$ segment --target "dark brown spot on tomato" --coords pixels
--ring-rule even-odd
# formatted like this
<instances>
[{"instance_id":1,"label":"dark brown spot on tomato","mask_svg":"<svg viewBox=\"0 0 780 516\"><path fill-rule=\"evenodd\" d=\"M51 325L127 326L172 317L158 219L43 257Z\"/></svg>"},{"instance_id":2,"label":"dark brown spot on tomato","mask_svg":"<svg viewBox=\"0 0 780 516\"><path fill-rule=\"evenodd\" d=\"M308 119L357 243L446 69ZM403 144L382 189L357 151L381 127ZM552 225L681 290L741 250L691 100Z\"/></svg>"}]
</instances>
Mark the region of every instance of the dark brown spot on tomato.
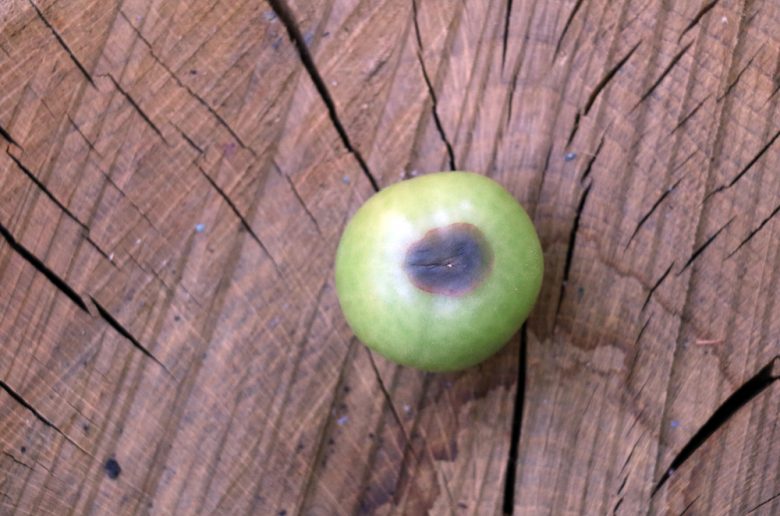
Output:
<instances>
[{"instance_id":1,"label":"dark brown spot on tomato","mask_svg":"<svg viewBox=\"0 0 780 516\"><path fill-rule=\"evenodd\" d=\"M451 296L461 296L471 291L484 281L492 267L493 253L482 232L474 225L467 223L457 223L430 230L419 240L411 244L405 256L404 269L414 285L424 291L436 294Z\"/></svg>"}]
</instances>

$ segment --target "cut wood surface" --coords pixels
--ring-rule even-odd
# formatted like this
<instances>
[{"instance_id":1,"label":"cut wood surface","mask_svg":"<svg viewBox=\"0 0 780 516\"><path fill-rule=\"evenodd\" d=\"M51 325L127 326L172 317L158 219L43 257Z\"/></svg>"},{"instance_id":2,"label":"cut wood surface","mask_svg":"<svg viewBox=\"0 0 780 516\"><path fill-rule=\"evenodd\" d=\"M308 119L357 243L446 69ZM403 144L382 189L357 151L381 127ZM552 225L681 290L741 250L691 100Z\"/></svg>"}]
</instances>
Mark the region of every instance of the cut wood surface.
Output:
<instances>
[{"instance_id":1,"label":"cut wood surface","mask_svg":"<svg viewBox=\"0 0 780 516\"><path fill-rule=\"evenodd\" d=\"M780 514L780 175L780 4L773 0L505 0L195 0L6 0L0 11L0 514L256 514L260 515L423 514ZM351 333L338 307L333 280L333 256L346 220L375 190L412 176L447 169L473 170L499 180L526 208L537 226L546 257L543 290L530 320L499 354L460 374L429 374L399 367L368 351Z\"/></svg>"}]
</instances>

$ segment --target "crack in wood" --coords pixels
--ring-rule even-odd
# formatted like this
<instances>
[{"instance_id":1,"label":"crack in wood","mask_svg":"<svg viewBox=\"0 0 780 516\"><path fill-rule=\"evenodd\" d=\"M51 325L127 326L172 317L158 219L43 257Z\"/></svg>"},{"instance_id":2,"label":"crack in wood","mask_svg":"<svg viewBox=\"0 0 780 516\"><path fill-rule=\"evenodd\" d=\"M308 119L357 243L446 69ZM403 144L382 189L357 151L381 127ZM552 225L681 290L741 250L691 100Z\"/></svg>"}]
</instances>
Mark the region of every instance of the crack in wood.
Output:
<instances>
[{"instance_id":1,"label":"crack in wood","mask_svg":"<svg viewBox=\"0 0 780 516\"><path fill-rule=\"evenodd\" d=\"M677 123L673 129L669 134L670 137L673 134L679 129L695 115L704 104L712 95L708 94L686 115Z\"/></svg>"},{"instance_id":2,"label":"crack in wood","mask_svg":"<svg viewBox=\"0 0 780 516\"><path fill-rule=\"evenodd\" d=\"M688 512L693 506L698 499L700 495L698 495L689 503L688 503L681 513L680 512L679 516L683 516L688 513Z\"/></svg>"},{"instance_id":3,"label":"crack in wood","mask_svg":"<svg viewBox=\"0 0 780 516\"><path fill-rule=\"evenodd\" d=\"M38 17L52 33L58 43L68 55L72 61L91 85L97 89L93 79L87 70L81 63L59 33L43 14L36 4L32 0L28 0L29 4L33 7Z\"/></svg>"},{"instance_id":4,"label":"crack in wood","mask_svg":"<svg viewBox=\"0 0 780 516\"><path fill-rule=\"evenodd\" d=\"M236 141L241 147L256 156L255 151L244 142L238 134L217 111L200 96L187 86L182 84L186 91L202 105L217 121Z\"/></svg>"},{"instance_id":5,"label":"crack in wood","mask_svg":"<svg viewBox=\"0 0 780 516\"><path fill-rule=\"evenodd\" d=\"M720 233L730 225L736 217L736 214L725 224L706 240L700 247L696 249L679 272L678 271L677 276L682 275L689 266L706 250L708 246L712 244L715 239L720 235Z\"/></svg>"},{"instance_id":6,"label":"crack in wood","mask_svg":"<svg viewBox=\"0 0 780 516\"><path fill-rule=\"evenodd\" d=\"M291 178L283 172L274 159L273 162L273 166L277 173L285 179L297 200L311 221L314 225L317 232L321 237L324 236L317 219L309 209L306 203L300 195Z\"/></svg>"},{"instance_id":7,"label":"crack in wood","mask_svg":"<svg viewBox=\"0 0 780 516\"><path fill-rule=\"evenodd\" d=\"M163 368L167 374L174 378L176 378L167 367L155 356L134 336L106 309L92 296L89 296L92 302L97 309L99 316L118 333L125 338L138 350L144 355L149 358Z\"/></svg>"},{"instance_id":8,"label":"crack in wood","mask_svg":"<svg viewBox=\"0 0 780 516\"><path fill-rule=\"evenodd\" d=\"M508 40L511 20L511 14L512 10L513 0L507 0L506 3L504 30L502 44L502 61L501 68L503 72L505 64L508 44ZM413 0L413 4L415 9L415 25L416 23L416 0Z\"/></svg>"},{"instance_id":9,"label":"crack in wood","mask_svg":"<svg viewBox=\"0 0 780 516\"><path fill-rule=\"evenodd\" d=\"M183 139L195 150L200 154L203 154L204 150L194 142L194 140L186 134L183 130L178 127L176 127Z\"/></svg>"},{"instance_id":10,"label":"crack in wood","mask_svg":"<svg viewBox=\"0 0 780 516\"><path fill-rule=\"evenodd\" d=\"M415 462L420 463L421 459L413 447L411 438L403 424L400 414L394 404L389 391L385 385L375 361L372 351L365 347L365 350L368 355L370 363L375 375L376 379L390 410L393 418L400 428L405 443L408 450ZM439 472L443 481L443 485L449 500L451 512L455 504L451 489L443 473ZM431 463L435 463L435 458L429 449Z\"/></svg>"},{"instance_id":11,"label":"crack in wood","mask_svg":"<svg viewBox=\"0 0 780 516\"><path fill-rule=\"evenodd\" d=\"M22 149L22 148L15 140L6 129L1 126L0 127L0 136L4 139L9 143L15 146L20 149Z\"/></svg>"},{"instance_id":12,"label":"crack in wood","mask_svg":"<svg viewBox=\"0 0 780 516\"><path fill-rule=\"evenodd\" d=\"M529 45L523 44L521 48L515 64L509 89L506 96L506 117L504 120L504 129L507 128L511 120L513 109L515 92L517 88L519 77L522 70L526 55ZM536 13L537 3L533 3L531 10L524 28L525 38L528 38L528 31ZM494 162L499 148L496 144L491 159L491 167Z\"/></svg>"},{"instance_id":13,"label":"crack in wood","mask_svg":"<svg viewBox=\"0 0 780 516\"><path fill-rule=\"evenodd\" d=\"M544 164L541 173L538 190L536 196L537 199L540 199L541 197L550 163L554 145L555 141L551 139L547 151Z\"/></svg>"},{"instance_id":14,"label":"crack in wood","mask_svg":"<svg viewBox=\"0 0 780 516\"><path fill-rule=\"evenodd\" d=\"M50 191L44 183L40 181L34 173L29 169L17 158L6 149L7 154L11 159L30 181L34 184L70 219L78 225L81 229L87 233L89 233L89 229L87 225L81 221Z\"/></svg>"},{"instance_id":15,"label":"crack in wood","mask_svg":"<svg viewBox=\"0 0 780 516\"><path fill-rule=\"evenodd\" d=\"M583 115L587 116L593 105L600 94L608 84L628 61L639 47L643 40L639 40L602 78L596 85L590 95L583 109Z\"/></svg>"},{"instance_id":16,"label":"crack in wood","mask_svg":"<svg viewBox=\"0 0 780 516\"><path fill-rule=\"evenodd\" d=\"M752 377L745 382L724 401L682 448L677 454L656 484L652 492L651 497L655 495L668 480L674 472L680 468L716 431L722 427L741 409L780 378L780 355L776 355Z\"/></svg>"},{"instance_id":17,"label":"crack in wood","mask_svg":"<svg viewBox=\"0 0 780 516\"><path fill-rule=\"evenodd\" d=\"M565 23L564 27L558 39L554 53L554 57L558 55L564 39L576 15L583 3L583 0L577 0Z\"/></svg>"},{"instance_id":18,"label":"crack in wood","mask_svg":"<svg viewBox=\"0 0 780 516\"><path fill-rule=\"evenodd\" d=\"M330 404L329 409L326 414L333 414L341 395L346 377L347 365L352 357L356 346L357 338L351 338L349 344L348 348L340 368L333 392L335 392ZM306 505L307 500L311 494L311 490L315 484L317 467L311 467L302 488L300 498L300 503L296 504L296 510L301 511ZM325 453L325 437L327 436L330 425L326 424L322 424L316 440L316 445L314 449L314 464L321 464ZM317 306L316 304L314 317L315 319L320 299L318 294ZM320 296L324 289L324 285L320 292ZM308 329L306 334L308 337Z\"/></svg>"},{"instance_id":19,"label":"crack in wood","mask_svg":"<svg viewBox=\"0 0 780 516\"><path fill-rule=\"evenodd\" d=\"M618 495L622 494L623 491L627 483L627 481L630 475L630 471L629 474L625 475L618 489L617 493Z\"/></svg>"},{"instance_id":20,"label":"crack in wood","mask_svg":"<svg viewBox=\"0 0 780 516\"><path fill-rule=\"evenodd\" d=\"M358 150L352 143L346 130L339 117L335 103L310 53L304 37L299 28L293 14L285 0L267 0L274 12L285 27L291 40L295 45L303 65L327 109L331 121L347 151L353 155L358 163L363 173L370 183L375 192L380 190L379 183L370 170L366 162Z\"/></svg>"},{"instance_id":21,"label":"crack in wood","mask_svg":"<svg viewBox=\"0 0 780 516\"><path fill-rule=\"evenodd\" d=\"M100 254L110 262L115 268L116 266L108 253L101 248L89 235L90 230L88 226L80 220L50 191L42 181L17 158L6 148L6 153L22 172L70 219L80 227L84 235L85 240ZM81 133L76 125L77 131Z\"/></svg>"},{"instance_id":22,"label":"crack in wood","mask_svg":"<svg viewBox=\"0 0 780 516\"><path fill-rule=\"evenodd\" d=\"M230 197L204 169L201 166L196 164L195 166L204 178L225 202L247 232L266 252L268 252L263 244L244 216ZM268 256L273 260L270 254Z\"/></svg>"},{"instance_id":23,"label":"crack in wood","mask_svg":"<svg viewBox=\"0 0 780 516\"><path fill-rule=\"evenodd\" d=\"M760 508L770 503L776 499L780 497L780 492L778 492L778 493L765 500L761 502L757 505L746 512L745 515L750 514L756 511Z\"/></svg>"},{"instance_id":24,"label":"crack in wood","mask_svg":"<svg viewBox=\"0 0 780 516\"><path fill-rule=\"evenodd\" d=\"M6 456L10 458L14 463L22 466L28 469L32 469L32 466L29 465L24 462L17 459L13 454L3 450L2 453Z\"/></svg>"},{"instance_id":25,"label":"crack in wood","mask_svg":"<svg viewBox=\"0 0 780 516\"><path fill-rule=\"evenodd\" d=\"M18 242L16 240L7 228L0 224L0 233L13 250L15 251L31 265L42 274L60 291L64 294L85 313L90 313L83 299L68 283L47 267L44 263Z\"/></svg>"},{"instance_id":26,"label":"crack in wood","mask_svg":"<svg viewBox=\"0 0 780 516\"><path fill-rule=\"evenodd\" d=\"M519 348L517 381L512 420L510 446L507 458L502 507L505 515L514 514L515 487L519 453L519 444L521 436L525 397L527 370L527 325L523 324L519 333Z\"/></svg>"},{"instance_id":27,"label":"crack in wood","mask_svg":"<svg viewBox=\"0 0 780 516\"><path fill-rule=\"evenodd\" d=\"M660 286L669 274L671 271L675 263L673 260L665 271L654 284L649 291L643 304L639 312L642 313L645 309L649 303L654 293ZM639 338L645 327L643 326L642 332L640 332Z\"/></svg>"},{"instance_id":28,"label":"crack in wood","mask_svg":"<svg viewBox=\"0 0 780 516\"><path fill-rule=\"evenodd\" d=\"M707 195L704 200L706 202L711 197L732 187L756 164L775 142L780 136L780 129L757 153L740 171L728 184L720 186Z\"/></svg>"},{"instance_id":29,"label":"crack in wood","mask_svg":"<svg viewBox=\"0 0 780 516\"><path fill-rule=\"evenodd\" d=\"M765 104L769 102L780 90L780 80L776 79L775 80L776 84L777 84L770 94L765 102Z\"/></svg>"},{"instance_id":30,"label":"crack in wood","mask_svg":"<svg viewBox=\"0 0 780 516\"><path fill-rule=\"evenodd\" d=\"M658 207L677 187L681 182L683 178L678 179L672 186L665 190L661 196L656 200L650 209L640 219L634 231L626 244L625 248L628 248L635 237L645 223L655 211Z\"/></svg>"},{"instance_id":31,"label":"crack in wood","mask_svg":"<svg viewBox=\"0 0 780 516\"><path fill-rule=\"evenodd\" d=\"M632 110L642 104L655 90L664 80L693 44L692 40L676 54L659 76L646 92L641 97Z\"/></svg>"},{"instance_id":32,"label":"crack in wood","mask_svg":"<svg viewBox=\"0 0 780 516\"><path fill-rule=\"evenodd\" d=\"M418 12L416 0L412 0L413 14L413 19L418 48L417 52L417 56L432 104L432 113L435 126L446 148L450 170L457 170L454 154L453 147L447 136L438 112L438 103L434 88L427 71L422 54L423 48L421 35L418 22Z\"/></svg>"},{"instance_id":33,"label":"crack in wood","mask_svg":"<svg viewBox=\"0 0 780 516\"><path fill-rule=\"evenodd\" d=\"M127 92L111 74L105 74L98 77L108 77L114 85L117 90L121 93L137 113L167 145L170 145L165 138L160 130L147 114L142 109L132 96Z\"/></svg>"},{"instance_id":34,"label":"crack in wood","mask_svg":"<svg viewBox=\"0 0 780 516\"><path fill-rule=\"evenodd\" d=\"M615 515L616 515L618 510L622 504L624 499L621 495L613 509L612 514Z\"/></svg>"},{"instance_id":35,"label":"crack in wood","mask_svg":"<svg viewBox=\"0 0 780 516\"><path fill-rule=\"evenodd\" d=\"M591 190L592 183L586 187L581 196L570 234L566 258L564 265L563 274L557 308L556 309L556 315L559 314L565 296L565 292L573 259L574 251L582 213L584 209L586 201Z\"/></svg>"},{"instance_id":36,"label":"crack in wood","mask_svg":"<svg viewBox=\"0 0 780 516\"><path fill-rule=\"evenodd\" d=\"M93 456L77 443L50 420L47 418L30 403L19 393L2 380L0 380L0 389L4 390L11 398L28 411L33 414L35 418L45 426L50 428L63 437L68 442L78 449L84 454L94 458Z\"/></svg>"},{"instance_id":37,"label":"crack in wood","mask_svg":"<svg viewBox=\"0 0 780 516\"><path fill-rule=\"evenodd\" d=\"M636 449L640 441L642 436L641 436L636 440L623 465L621 468L619 475L622 475L631 460ZM629 475L627 474L619 489L618 490L618 494L622 492L625 485L627 479Z\"/></svg>"},{"instance_id":38,"label":"crack in wood","mask_svg":"<svg viewBox=\"0 0 780 516\"><path fill-rule=\"evenodd\" d=\"M580 181L582 184L588 178L592 170L593 166L603 147L605 141L606 131L603 132L599 144L590 158L582 174Z\"/></svg>"},{"instance_id":39,"label":"crack in wood","mask_svg":"<svg viewBox=\"0 0 780 516\"><path fill-rule=\"evenodd\" d=\"M57 432L62 433L55 424L43 415L30 403L20 394L17 392L6 383L0 379L0 387L13 399L19 404L34 415L38 420L46 426L55 429Z\"/></svg>"},{"instance_id":40,"label":"crack in wood","mask_svg":"<svg viewBox=\"0 0 780 516\"><path fill-rule=\"evenodd\" d=\"M711 0L702 6L698 12L691 20L684 30L681 33L678 39L678 44L682 39L692 28L696 26L707 13L715 7L719 0Z\"/></svg>"},{"instance_id":41,"label":"crack in wood","mask_svg":"<svg viewBox=\"0 0 780 516\"><path fill-rule=\"evenodd\" d=\"M116 269L118 270L118 266L114 263L113 258L110 254L105 251L88 235L85 235L85 241L91 246L102 256Z\"/></svg>"},{"instance_id":42,"label":"crack in wood","mask_svg":"<svg viewBox=\"0 0 780 516\"><path fill-rule=\"evenodd\" d=\"M745 239L739 244L737 248L726 257L729 258L742 248L746 244L773 218L780 212L780 204L770 213L770 215L761 222L755 229L751 231Z\"/></svg>"},{"instance_id":43,"label":"crack in wood","mask_svg":"<svg viewBox=\"0 0 780 516\"><path fill-rule=\"evenodd\" d=\"M671 172L671 174L672 174L676 172L687 164L700 150L696 147L678 166L677 164Z\"/></svg>"},{"instance_id":44,"label":"crack in wood","mask_svg":"<svg viewBox=\"0 0 780 516\"><path fill-rule=\"evenodd\" d=\"M577 111L575 114L571 129L568 137L566 147L570 146L573 141L576 134L579 128L580 121L581 117L581 112Z\"/></svg>"},{"instance_id":45,"label":"crack in wood","mask_svg":"<svg viewBox=\"0 0 780 516\"><path fill-rule=\"evenodd\" d=\"M139 216L153 229L159 234L164 233L153 222L135 201L125 192L121 186L114 181L109 172L104 171L101 167L97 167L98 170L107 183L111 185L122 198L129 203Z\"/></svg>"},{"instance_id":46,"label":"crack in wood","mask_svg":"<svg viewBox=\"0 0 780 516\"><path fill-rule=\"evenodd\" d=\"M124 12L120 12L120 14L144 44L152 57L159 65L163 67L166 71L174 80L178 86L186 90L188 94L201 104L231 136L242 148L250 152L253 156L257 157L254 149L247 145L238 134L210 104L187 85L183 83L177 74L161 59L156 55L150 42L145 38L141 32L127 17ZM202 149L193 142L177 127L178 130L187 141L202 153Z\"/></svg>"},{"instance_id":47,"label":"crack in wood","mask_svg":"<svg viewBox=\"0 0 780 516\"><path fill-rule=\"evenodd\" d=\"M73 119L70 114L66 114L67 119L77 132L87 144L91 152L95 152L99 156L102 158L101 152L97 151L92 141L88 139L86 135L84 134L79 126Z\"/></svg>"},{"instance_id":48,"label":"crack in wood","mask_svg":"<svg viewBox=\"0 0 780 516\"><path fill-rule=\"evenodd\" d=\"M281 276L281 269L269 251L236 205L223 189L222 189L200 165L196 164L196 167L207 181L225 202L234 214L239 220L242 227L248 232L251 237L262 249L268 256L277 271Z\"/></svg>"},{"instance_id":49,"label":"crack in wood","mask_svg":"<svg viewBox=\"0 0 780 516\"><path fill-rule=\"evenodd\" d=\"M394 404L391 396L382 378L373 356L372 351L367 348L364 350L367 352L371 366L378 384L389 407L394 419L400 428L405 442L408 446L411 441L407 431L401 419L400 414ZM415 457L415 459L419 461L415 451L410 448Z\"/></svg>"},{"instance_id":50,"label":"crack in wood","mask_svg":"<svg viewBox=\"0 0 780 516\"><path fill-rule=\"evenodd\" d=\"M738 72L734 80L727 86L726 90L722 94L717 97L716 102L721 102L725 97L729 96L738 83L742 76L748 69L757 55L760 53L763 48L763 44L756 52L748 61L744 67Z\"/></svg>"},{"instance_id":51,"label":"crack in wood","mask_svg":"<svg viewBox=\"0 0 780 516\"><path fill-rule=\"evenodd\" d=\"M132 29L139 38L146 46L149 50L153 58L167 70L172 76L176 77L176 75L156 56L152 50L152 45L146 38L138 28L128 17L125 12L120 9L119 14Z\"/></svg>"}]
</instances>

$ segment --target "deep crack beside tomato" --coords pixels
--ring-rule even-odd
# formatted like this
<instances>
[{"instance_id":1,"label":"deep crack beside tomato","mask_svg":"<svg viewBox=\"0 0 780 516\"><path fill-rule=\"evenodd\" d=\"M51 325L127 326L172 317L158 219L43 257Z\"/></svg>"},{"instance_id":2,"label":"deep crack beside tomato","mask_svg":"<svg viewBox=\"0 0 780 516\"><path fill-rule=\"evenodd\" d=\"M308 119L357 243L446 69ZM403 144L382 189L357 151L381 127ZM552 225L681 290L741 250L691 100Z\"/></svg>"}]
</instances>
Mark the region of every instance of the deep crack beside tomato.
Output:
<instances>
[{"instance_id":1,"label":"deep crack beside tomato","mask_svg":"<svg viewBox=\"0 0 780 516\"><path fill-rule=\"evenodd\" d=\"M431 293L452 296L460 296L473 290L484 281L492 267L493 253L482 232L474 225L467 223L457 223L430 230L419 240L411 244L405 256L404 269L412 282L418 288Z\"/></svg>"}]
</instances>

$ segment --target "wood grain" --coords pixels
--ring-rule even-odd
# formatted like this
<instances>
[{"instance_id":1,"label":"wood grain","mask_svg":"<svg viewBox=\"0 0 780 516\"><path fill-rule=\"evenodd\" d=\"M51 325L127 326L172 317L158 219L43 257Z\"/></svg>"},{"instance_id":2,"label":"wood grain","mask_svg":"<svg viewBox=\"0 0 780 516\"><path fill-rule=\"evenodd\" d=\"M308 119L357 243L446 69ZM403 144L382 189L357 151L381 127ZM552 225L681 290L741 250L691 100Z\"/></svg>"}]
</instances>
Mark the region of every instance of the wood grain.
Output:
<instances>
[{"instance_id":1,"label":"wood grain","mask_svg":"<svg viewBox=\"0 0 780 516\"><path fill-rule=\"evenodd\" d=\"M0 4L0 478L0 513L19 514L773 514L780 512L780 382L780 123L780 6L768 0L665 1L661 0L452 1L438 0L70 1L14 0ZM497 356L461 374L428 374L396 366L364 348L352 335L339 310L332 277L333 254L348 216L377 189L416 175L444 169L474 170L502 182L532 214L545 251L545 280L539 302L527 324Z\"/></svg>"}]
</instances>

